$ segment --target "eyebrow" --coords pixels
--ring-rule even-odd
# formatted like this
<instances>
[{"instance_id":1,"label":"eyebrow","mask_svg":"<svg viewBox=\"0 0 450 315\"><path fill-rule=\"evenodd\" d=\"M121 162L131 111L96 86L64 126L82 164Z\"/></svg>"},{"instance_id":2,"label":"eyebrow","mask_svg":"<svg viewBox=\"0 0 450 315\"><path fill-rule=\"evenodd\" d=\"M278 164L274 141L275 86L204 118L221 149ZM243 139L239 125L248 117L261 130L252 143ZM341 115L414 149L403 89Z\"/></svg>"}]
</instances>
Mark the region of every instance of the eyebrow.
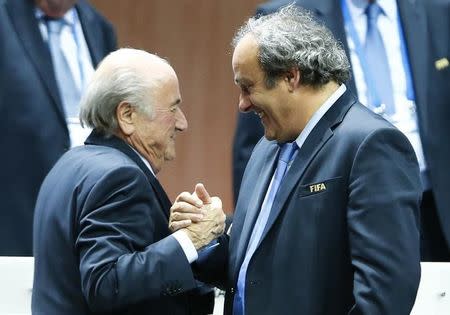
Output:
<instances>
[{"instance_id":1,"label":"eyebrow","mask_svg":"<svg viewBox=\"0 0 450 315\"><path fill-rule=\"evenodd\" d=\"M171 106L176 105L177 105L181 103L181 99L179 98L171 104L173 105Z\"/></svg>"}]
</instances>

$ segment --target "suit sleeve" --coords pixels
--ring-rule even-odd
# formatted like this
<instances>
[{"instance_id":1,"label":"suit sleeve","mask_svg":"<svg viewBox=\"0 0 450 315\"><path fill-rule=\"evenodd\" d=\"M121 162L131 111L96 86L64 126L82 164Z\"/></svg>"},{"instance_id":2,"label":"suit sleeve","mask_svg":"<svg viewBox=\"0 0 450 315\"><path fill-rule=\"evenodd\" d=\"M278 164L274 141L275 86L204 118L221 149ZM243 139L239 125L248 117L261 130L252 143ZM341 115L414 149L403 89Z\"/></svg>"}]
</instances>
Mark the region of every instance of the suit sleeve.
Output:
<instances>
[{"instance_id":1,"label":"suit sleeve","mask_svg":"<svg viewBox=\"0 0 450 315\"><path fill-rule=\"evenodd\" d=\"M152 221L151 211L160 211L159 206L155 209L151 208L157 201L144 174L133 167L123 167L105 175L99 179L83 200L76 200L83 206L78 220L79 224L75 248L79 257L82 291L91 310L95 312L106 312L119 309L129 304L136 303L145 299L153 299L168 295L175 295L196 287L191 268L181 247L172 235L157 241L153 237L156 222Z\"/></svg>"},{"instance_id":2,"label":"suit sleeve","mask_svg":"<svg viewBox=\"0 0 450 315\"><path fill-rule=\"evenodd\" d=\"M347 216L352 264L354 268L354 292L355 304L349 314L354 315L380 315L384 314L409 315L414 303L420 279L419 212L421 190L418 164L413 150L405 136L395 129L384 129L375 131L365 139L358 149L350 174L348 212Z\"/></svg>"},{"instance_id":3,"label":"suit sleeve","mask_svg":"<svg viewBox=\"0 0 450 315\"><path fill-rule=\"evenodd\" d=\"M219 245L210 250L206 249L199 252L199 258L192 264L192 268L195 274L195 277L201 281L210 285L223 289L225 289L228 269L228 256L229 236L223 233L217 240Z\"/></svg>"}]
</instances>

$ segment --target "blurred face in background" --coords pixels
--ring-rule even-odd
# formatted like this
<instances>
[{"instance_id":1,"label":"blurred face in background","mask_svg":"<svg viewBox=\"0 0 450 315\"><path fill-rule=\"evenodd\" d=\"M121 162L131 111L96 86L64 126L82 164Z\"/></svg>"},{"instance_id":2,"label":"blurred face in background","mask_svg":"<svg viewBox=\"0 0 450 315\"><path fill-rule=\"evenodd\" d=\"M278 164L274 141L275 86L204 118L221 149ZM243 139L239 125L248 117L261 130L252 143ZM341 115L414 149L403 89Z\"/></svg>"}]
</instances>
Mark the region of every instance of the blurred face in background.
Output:
<instances>
[{"instance_id":1,"label":"blurred face in background","mask_svg":"<svg viewBox=\"0 0 450 315\"><path fill-rule=\"evenodd\" d=\"M59 18L63 16L69 10L74 6L77 1L78 0L36 0L35 2L36 4L47 16L55 18Z\"/></svg>"}]
</instances>

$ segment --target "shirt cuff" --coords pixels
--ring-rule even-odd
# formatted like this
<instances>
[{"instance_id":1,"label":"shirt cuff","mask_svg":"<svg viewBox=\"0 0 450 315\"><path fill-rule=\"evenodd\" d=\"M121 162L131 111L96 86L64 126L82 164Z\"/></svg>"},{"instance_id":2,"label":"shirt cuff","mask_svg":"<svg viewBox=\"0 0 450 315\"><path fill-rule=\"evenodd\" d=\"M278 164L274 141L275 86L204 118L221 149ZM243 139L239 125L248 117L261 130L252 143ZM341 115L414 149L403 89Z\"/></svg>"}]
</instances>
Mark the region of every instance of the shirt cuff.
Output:
<instances>
[{"instance_id":1,"label":"shirt cuff","mask_svg":"<svg viewBox=\"0 0 450 315\"><path fill-rule=\"evenodd\" d=\"M191 263L197 260L198 256L197 250L196 250L194 245L185 232L181 230L178 230L172 234L174 237L178 242L182 248L183 252L184 252L189 263Z\"/></svg>"}]
</instances>

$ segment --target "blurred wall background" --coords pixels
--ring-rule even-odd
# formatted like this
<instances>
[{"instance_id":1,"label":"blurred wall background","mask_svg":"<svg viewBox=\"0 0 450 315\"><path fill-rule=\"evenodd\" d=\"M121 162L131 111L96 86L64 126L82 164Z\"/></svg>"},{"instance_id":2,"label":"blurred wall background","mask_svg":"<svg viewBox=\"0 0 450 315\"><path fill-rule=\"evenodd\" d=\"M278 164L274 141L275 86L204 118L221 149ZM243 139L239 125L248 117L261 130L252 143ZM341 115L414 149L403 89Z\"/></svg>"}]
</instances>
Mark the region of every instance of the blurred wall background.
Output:
<instances>
[{"instance_id":1,"label":"blurred wall background","mask_svg":"<svg viewBox=\"0 0 450 315\"><path fill-rule=\"evenodd\" d=\"M183 100L182 106L189 124L188 130L177 137L177 160L165 164L158 176L172 201L181 191L192 191L196 182L203 182L211 193L222 198L225 212L233 211L231 180L231 160L232 140L236 122L238 91L234 84L231 66L231 48L230 43L235 30L250 16L254 13L256 6L263 0L98 0L91 0L92 4L115 25L118 36L119 47L127 46L143 49L168 59L179 76L181 93Z\"/></svg>"}]
</instances>

